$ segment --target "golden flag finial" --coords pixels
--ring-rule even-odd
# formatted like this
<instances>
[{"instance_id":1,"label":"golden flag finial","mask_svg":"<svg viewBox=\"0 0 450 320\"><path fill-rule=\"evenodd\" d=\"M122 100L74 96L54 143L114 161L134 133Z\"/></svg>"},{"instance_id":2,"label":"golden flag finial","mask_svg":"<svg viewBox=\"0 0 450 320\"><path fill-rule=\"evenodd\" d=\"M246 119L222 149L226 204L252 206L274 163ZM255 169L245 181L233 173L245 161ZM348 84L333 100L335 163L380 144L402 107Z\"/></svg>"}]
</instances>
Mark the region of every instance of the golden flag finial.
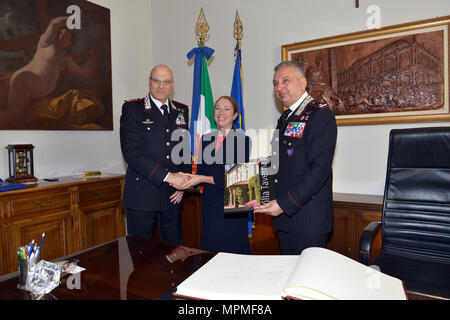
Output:
<instances>
[{"instance_id":1,"label":"golden flag finial","mask_svg":"<svg viewBox=\"0 0 450 320\"><path fill-rule=\"evenodd\" d=\"M238 10L236 10L236 14L234 24L233 31L233 35L234 37L237 41L240 48L240 43L243 37L243 25L240 19L238 12Z\"/></svg>"},{"instance_id":2,"label":"golden flag finial","mask_svg":"<svg viewBox=\"0 0 450 320\"><path fill-rule=\"evenodd\" d=\"M203 11L202 7L195 27L195 31L196 39L200 46L203 47L205 43L209 38L209 26Z\"/></svg>"}]
</instances>

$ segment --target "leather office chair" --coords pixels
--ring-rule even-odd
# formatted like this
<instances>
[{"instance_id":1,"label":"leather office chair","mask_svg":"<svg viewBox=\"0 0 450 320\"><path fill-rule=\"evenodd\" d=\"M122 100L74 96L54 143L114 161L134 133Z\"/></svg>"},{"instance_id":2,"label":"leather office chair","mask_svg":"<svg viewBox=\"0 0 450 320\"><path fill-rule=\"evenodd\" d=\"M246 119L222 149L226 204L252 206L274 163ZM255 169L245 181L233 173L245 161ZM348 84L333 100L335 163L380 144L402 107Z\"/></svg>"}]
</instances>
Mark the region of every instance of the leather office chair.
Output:
<instances>
[{"instance_id":1,"label":"leather office chair","mask_svg":"<svg viewBox=\"0 0 450 320\"><path fill-rule=\"evenodd\" d=\"M436 127L434 128L400 129L391 130L390 134L388 160L381 222L373 222L368 225L361 235L359 250L359 261L368 265L370 261L370 247L375 232L382 226L382 247L379 255L374 262L382 272L403 280L405 290L450 298L450 127Z\"/></svg>"}]
</instances>

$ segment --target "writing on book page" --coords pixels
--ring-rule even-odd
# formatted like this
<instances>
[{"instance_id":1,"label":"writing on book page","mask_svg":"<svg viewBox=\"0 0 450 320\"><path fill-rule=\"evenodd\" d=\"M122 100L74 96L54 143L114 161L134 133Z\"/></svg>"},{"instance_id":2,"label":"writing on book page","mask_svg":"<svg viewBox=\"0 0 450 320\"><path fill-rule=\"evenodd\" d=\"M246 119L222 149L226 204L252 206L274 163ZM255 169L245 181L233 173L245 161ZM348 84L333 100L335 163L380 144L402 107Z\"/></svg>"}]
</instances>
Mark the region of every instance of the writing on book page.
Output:
<instances>
[{"instance_id":1,"label":"writing on book page","mask_svg":"<svg viewBox=\"0 0 450 320\"><path fill-rule=\"evenodd\" d=\"M299 256L279 256L275 257L267 256L255 256L223 253L219 253L199 270L181 284L178 287L177 293L195 297L199 295L203 298L208 299L281 299L281 291L285 286L289 277Z\"/></svg>"}]
</instances>

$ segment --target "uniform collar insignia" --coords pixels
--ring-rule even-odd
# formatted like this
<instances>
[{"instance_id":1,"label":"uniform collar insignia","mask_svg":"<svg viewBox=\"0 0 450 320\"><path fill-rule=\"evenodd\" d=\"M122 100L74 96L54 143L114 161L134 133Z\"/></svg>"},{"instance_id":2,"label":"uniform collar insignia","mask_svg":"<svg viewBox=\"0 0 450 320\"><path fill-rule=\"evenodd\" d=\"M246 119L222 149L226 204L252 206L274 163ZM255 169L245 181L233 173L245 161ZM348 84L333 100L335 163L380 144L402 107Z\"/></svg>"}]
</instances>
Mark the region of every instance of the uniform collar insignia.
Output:
<instances>
[{"instance_id":1,"label":"uniform collar insignia","mask_svg":"<svg viewBox=\"0 0 450 320\"><path fill-rule=\"evenodd\" d=\"M301 114L307 104L309 104L312 100L313 102L313 98L308 94L306 97L299 106L294 114L295 115L297 116Z\"/></svg>"},{"instance_id":2,"label":"uniform collar insignia","mask_svg":"<svg viewBox=\"0 0 450 320\"><path fill-rule=\"evenodd\" d=\"M148 95L147 95L144 100L145 100L145 110L150 110L151 108L150 96Z\"/></svg>"}]
</instances>

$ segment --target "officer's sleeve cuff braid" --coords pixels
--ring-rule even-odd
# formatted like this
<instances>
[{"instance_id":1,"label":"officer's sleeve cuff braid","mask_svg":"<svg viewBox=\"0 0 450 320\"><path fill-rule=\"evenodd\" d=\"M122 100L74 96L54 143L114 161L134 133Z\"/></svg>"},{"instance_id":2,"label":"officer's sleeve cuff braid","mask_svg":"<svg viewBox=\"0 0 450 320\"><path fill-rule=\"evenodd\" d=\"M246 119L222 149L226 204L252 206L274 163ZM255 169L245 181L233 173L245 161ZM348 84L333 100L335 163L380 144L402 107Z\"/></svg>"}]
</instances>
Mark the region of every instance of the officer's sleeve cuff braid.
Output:
<instances>
[{"instance_id":1,"label":"officer's sleeve cuff braid","mask_svg":"<svg viewBox=\"0 0 450 320\"><path fill-rule=\"evenodd\" d=\"M278 204L283 211L283 212L289 216L293 215L301 209L304 208L296 201L295 201L291 194L288 192L281 196L276 199Z\"/></svg>"},{"instance_id":2,"label":"officer's sleeve cuff braid","mask_svg":"<svg viewBox=\"0 0 450 320\"><path fill-rule=\"evenodd\" d=\"M152 177L155 172L159 166L160 165L157 165L150 174L148 178L150 181Z\"/></svg>"},{"instance_id":3,"label":"officer's sleeve cuff braid","mask_svg":"<svg viewBox=\"0 0 450 320\"><path fill-rule=\"evenodd\" d=\"M302 206L295 201L295 200L291 195L289 191L288 190L288 195L290 199L295 205L301 209L302 208L304 207Z\"/></svg>"},{"instance_id":4,"label":"officer's sleeve cuff braid","mask_svg":"<svg viewBox=\"0 0 450 320\"><path fill-rule=\"evenodd\" d=\"M162 184L165 177L167 176L168 172L168 171L163 168L158 164L155 167L149 175L148 178L148 180L158 186Z\"/></svg>"}]
</instances>

